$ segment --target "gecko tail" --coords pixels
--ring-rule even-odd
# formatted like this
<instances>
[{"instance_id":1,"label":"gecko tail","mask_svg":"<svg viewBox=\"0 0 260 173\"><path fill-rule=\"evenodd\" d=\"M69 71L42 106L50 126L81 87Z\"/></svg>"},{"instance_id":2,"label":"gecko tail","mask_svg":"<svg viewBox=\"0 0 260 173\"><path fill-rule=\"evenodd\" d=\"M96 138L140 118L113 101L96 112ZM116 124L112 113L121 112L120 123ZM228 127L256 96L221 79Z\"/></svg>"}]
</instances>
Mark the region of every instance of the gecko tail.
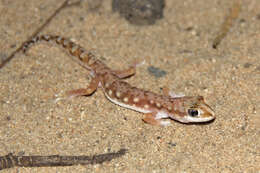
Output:
<instances>
[{"instance_id":1,"label":"gecko tail","mask_svg":"<svg viewBox=\"0 0 260 173\"><path fill-rule=\"evenodd\" d=\"M36 44L40 42L48 42L53 43L60 46L66 50L71 55L76 57L88 67L92 64L97 60L95 56L90 52L86 50L82 47L69 39L60 36L52 35L39 35L41 36L36 36L34 37L30 40L24 43L22 50L25 54L27 52L29 48Z\"/></svg>"}]
</instances>

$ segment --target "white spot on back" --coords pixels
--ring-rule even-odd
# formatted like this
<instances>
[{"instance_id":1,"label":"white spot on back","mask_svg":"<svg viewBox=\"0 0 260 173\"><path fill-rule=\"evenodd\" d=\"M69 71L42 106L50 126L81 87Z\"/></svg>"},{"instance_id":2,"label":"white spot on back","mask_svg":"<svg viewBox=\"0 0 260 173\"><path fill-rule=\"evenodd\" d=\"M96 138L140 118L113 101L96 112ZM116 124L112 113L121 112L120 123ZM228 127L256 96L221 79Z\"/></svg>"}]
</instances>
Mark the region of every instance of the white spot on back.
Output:
<instances>
[{"instance_id":1,"label":"white spot on back","mask_svg":"<svg viewBox=\"0 0 260 173\"><path fill-rule=\"evenodd\" d=\"M110 85L107 81L105 84L105 88L108 88Z\"/></svg>"},{"instance_id":2,"label":"white spot on back","mask_svg":"<svg viewBox=\"0 0 260 173\"><path fill-rule=\"evenodd\" d=\"M133 102L137 103L138 101L139 103L139 98L137 97L136 96L133 100Z\"/></svg>"},{"instance_id":3,"label":"white spot on back","mask_svg":"<svg viewBox=\"0 0 260 173\"><path fill-rule=\"evenodd\" d=\"M149 105L145 104L144 107L145 109L149 109Z\"/></svg>"},{"instance_id":4,"label":"white spot on back","mask_svg":"<svg viewBox=\"0 0 260 173\"><path fill-rule=\"evenodd\" d=\"M161 106L161 104L157 102L156 105L159 109Z\"/></svg>"},{"instance_id":5,"label":"white spot on back","mask_svg":"<svg viewBox=\"0 0 260 173\"><path fill-rule=\"evenodd\" d=\"M116 93L116 95L119 99L121 95L121 94L118 90Z\"/></svg>"},{"instance_id":6,"label":"white spot on back","mask_svg":"<svg viewBox=\"0 0 260 173\"><path fill-rule=\"evenodd\" d=\"M127 103L128 102L128 98L126 97L122 100Z\"/></svg>"},{"instance_id":7,"label":"white spot on back","mask_svg":"<svg viewBox=\"0 0 260 173\"><path fill-rule=\"evenodd\" d=\"M111 97L113 93L113 91L111 90L109 90L108 93Z\"/></svg>"}]
</instances>

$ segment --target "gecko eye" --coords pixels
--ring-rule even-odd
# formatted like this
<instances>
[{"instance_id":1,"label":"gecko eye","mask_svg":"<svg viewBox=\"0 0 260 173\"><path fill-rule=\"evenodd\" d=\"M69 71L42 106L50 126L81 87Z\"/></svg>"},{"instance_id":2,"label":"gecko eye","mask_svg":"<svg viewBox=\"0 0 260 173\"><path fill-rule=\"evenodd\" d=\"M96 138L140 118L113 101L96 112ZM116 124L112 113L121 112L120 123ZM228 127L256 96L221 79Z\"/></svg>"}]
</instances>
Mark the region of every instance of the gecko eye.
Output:
<instances>
[{"instance_id":1,"label":"gecko eye","mask_svg":"<svg viewBox=\"0 0 260 173\"><path fill-rule=\"evenodd\" d=\"M188 114L192 117L197 117L199 115L199 111L195 109L188 109Z\"/></svg>"}]
</instances>

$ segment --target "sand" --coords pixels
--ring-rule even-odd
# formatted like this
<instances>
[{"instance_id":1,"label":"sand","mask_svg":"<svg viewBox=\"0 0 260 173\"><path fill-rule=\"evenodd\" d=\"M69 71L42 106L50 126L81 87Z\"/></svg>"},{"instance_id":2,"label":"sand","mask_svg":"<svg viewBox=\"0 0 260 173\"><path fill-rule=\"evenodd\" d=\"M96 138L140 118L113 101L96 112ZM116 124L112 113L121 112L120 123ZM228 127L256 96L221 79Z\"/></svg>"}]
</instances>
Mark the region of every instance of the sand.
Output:
<instances>
[{"instance_id":1,"label":"sand","mask_svg":"<svg viewBox=\"0 0 260 173\"><path fill-rule=\"evenodd\" d=\"M56 34L71 38L87 49L93 51L100 59L113 69L123 69L136 59L145 60L145 64L138 67L136 75L126 80L135 86L160 93L162 87L167 86L176 93L182 93L186 95L203 95L216 114L216 120L208 124L188 125L171 121L171 126L162 128L149 125L142 122L143 114L109 103L100 89L90 97L82 97L54 102L54 95L68 90L86 87L90 81L89 72L73 61L62 49L46 44L40 44L30 49L26 56L20 52L7 64L0 71L0 155L5 155L11 152L20 155L91 155L117 151L122 148L128 149L127 155L99 165L44 168L15 168L2 171L3 173L12 172L42 172L46 173L63 172L170 172L260 172L260 34L260 0L243 0L241 11L231 30L216 49L212 49L212 43L229 9L232 5L232 1L218 0L191 0L187 1L167 0L163 18L151 26L136 26L132 25L111 10L111 1L104 1L100 4L92 4L88 1L83 1L81 5L65 8L40 34ZM14 1L0 0L0 59L2 60L8 56L40 26L62 3L62 1L44 0L24 0ZM152 66L165 71L166 75L159 77L152 75L147 68Z\"/></svg>"}]
</instances>

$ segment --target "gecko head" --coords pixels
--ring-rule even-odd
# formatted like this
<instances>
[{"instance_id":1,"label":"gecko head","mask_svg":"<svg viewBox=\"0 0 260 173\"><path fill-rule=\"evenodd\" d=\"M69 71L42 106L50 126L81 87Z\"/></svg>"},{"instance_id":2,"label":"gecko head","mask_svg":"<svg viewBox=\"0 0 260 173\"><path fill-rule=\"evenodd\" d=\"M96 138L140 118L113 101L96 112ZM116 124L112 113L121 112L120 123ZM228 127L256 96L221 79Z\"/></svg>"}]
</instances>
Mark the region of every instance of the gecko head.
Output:
<instances>
[{"instance_id":1,"label":"gecko head","mask_svg":"<svg viewBox=\"0 0 260 173\"><path fill-rule=\"evenodd\" d=\"M195 97L186 98L188 99L185 102L185 109L186 107L185 113L184 120L186 123L199 122L207 122L212 120L215 119L215 115L213 110L210 106L206 104L203 97L201 96L197 96Z\"/></svg>"}]
</instances>

